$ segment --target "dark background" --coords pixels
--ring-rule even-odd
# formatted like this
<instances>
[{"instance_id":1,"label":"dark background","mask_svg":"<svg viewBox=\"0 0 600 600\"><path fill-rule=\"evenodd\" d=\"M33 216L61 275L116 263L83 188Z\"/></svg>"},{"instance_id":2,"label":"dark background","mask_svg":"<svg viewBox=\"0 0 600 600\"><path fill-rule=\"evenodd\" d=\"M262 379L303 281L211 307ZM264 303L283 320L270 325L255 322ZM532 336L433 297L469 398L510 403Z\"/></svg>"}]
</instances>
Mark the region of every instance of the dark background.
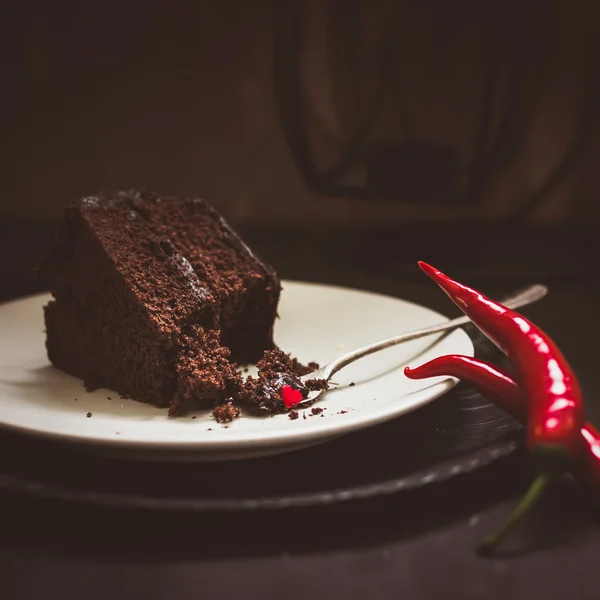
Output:
<instances>
[{"instance_id":1,"label":"dark background","mask_svg":"<svg viewBox=\"0 0 600 600\"><path fill-rule=\"evenodd\" d=\"M448 303L415 269L415 260L424 259L497 296L534 281L549 283L550 297L527 312L555 338L579 374L592 415L599 414L595 393L600 285L596 257L600 208L597 200L600 8L597 2L490 1L290 0L155 2L11 2L3 4L0 28L2 52L0 226L0 299L8 299L43 290L33 271L50 243L64 204L102 189L145 187L164 194L199 195L212 202L286 278L343 284L408 298L450 314ZM551 598L600 598L596 564L600 543L593 504L569 485L556 491L502 559L483 561L472 552L478 540L500 522L530 480L526 460L518 453L489 468L415 496L384 498L322 509L211 518L98 510L0 493L0 586L10 598L198 597L288 597L529 598L536 592ZM51 470L53 455L49 449L39 460ZM393 467L394 456L377 457Z\"/></svg>"},{"instance_id":2,"label":"dark background","mask_svg":"<svg viewBox=\"0 0 600 600\"><path fill-rule=\"evenodd\" d=\"M5 171L0 217L56 219L64 203L101 189L144 186L165 194L205 195L235 222L274 221L409 223L428 221L503 220L534 193L554 171L582 128L586 138L565 173L539 202L518 217L539 222L587 225L600 219L594 178L600 141L597 123L598 4L594 2L446 2L294 0L163 2L114 2L93 3L76 1L5 3L1 22L4 70L2 84L2 164ZM357 151L358 157L337 183L361 181L366 162L390 197L384 202L371 190L361 202L344 193L323 194L303 178L304 170L290 146L290 129L306 122L312 158L323 170L335 166L362 124L367 131ZM297 70L303 105L299 110L289 98ZM391 161L398 180L392 186L381 173ZM382 158L381 145L393 143L398 154Z\"/></svg>"}]
</instances>

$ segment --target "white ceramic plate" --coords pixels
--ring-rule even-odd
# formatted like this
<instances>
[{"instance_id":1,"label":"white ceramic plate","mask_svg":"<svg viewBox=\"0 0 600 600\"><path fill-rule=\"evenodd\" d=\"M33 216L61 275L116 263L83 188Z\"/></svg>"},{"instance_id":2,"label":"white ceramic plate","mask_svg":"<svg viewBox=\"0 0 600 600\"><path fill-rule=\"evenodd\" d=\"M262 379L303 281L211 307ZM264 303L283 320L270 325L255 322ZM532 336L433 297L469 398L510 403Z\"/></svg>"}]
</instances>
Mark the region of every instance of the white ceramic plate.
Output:
<instances>
[{"instance_id":1,"label":"white ceramic plate","mask_svg":"<svg viewBox=\"0 0 600 600\"><path fill-rule=\"evenodd\" d=\"M109 390L85 391L82 382L53 368L46 357L42 307L49 300L45 294L0 305L0 425L25 433L60 440L89 451L107 453L128 458L159 460L223 460L254 457L284 452L309 446L398 417L438 397L454 386L457 380L440 378L413 382L403 375L403 366L412 361L420 363L439 355L450 353L473 354L473 344L462 329L443 336L432 336L401 345L365 358L345 368L333 378L340 387L329 392L319 405L326 409L321 416L312 416L310 408L300 411L300 419L290 420L286 414L265 418L242 416L227 426L217 424L208 411L180 418L167 418L166 411L136 401L120 399L118 394ZM413 329L444 322L447 318L427 308L395 298L344 288L308 283L285 281L279 308L280 320L276 323L275 339L278 346L304 362L315 361L323 364L352 349Z\"/></svg>"}]
</instances>

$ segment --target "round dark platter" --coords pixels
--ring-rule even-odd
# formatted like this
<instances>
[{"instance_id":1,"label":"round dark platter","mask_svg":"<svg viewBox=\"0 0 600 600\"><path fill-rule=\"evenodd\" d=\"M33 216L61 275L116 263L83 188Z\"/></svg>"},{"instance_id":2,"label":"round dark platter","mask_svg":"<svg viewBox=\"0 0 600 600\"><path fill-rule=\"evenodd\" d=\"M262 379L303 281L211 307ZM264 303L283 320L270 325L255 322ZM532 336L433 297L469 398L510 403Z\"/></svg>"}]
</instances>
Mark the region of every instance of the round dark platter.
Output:
<instances>
[{"instance_id":1,"label":"round dark platter","mask_svg":"<svg viewBox=\"0 0 600 600\"><path fill-rule=\"evenodd\" d=\"M520 445L521 427L514 420L477 393L460 384L444 396L418 410L393 421L308 449L266 458L218 463L152 463L100 457L79 452L67 446L3 432L0 436L0 487L14 492L99 506L164 510L199 511L240 511L321 505L406 491L472 471L512 454ZM472 328L467 328L474 341L477 355L488 360L501 361L502 357L488 341Z\"/></svg>"}]
</instances>

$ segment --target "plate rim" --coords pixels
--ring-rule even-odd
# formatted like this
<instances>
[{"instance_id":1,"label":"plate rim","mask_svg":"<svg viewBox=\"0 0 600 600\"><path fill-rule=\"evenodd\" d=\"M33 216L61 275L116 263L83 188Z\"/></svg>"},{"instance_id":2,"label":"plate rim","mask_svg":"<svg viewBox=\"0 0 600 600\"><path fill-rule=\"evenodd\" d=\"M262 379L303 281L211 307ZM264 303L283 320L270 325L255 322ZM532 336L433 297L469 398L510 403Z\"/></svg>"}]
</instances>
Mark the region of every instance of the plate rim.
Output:
<instances>
[{"instance_id":1,"label":"plate rim","mask_svg":"<svg viewBox=\"0 0 600 600\"><path fill-rule=\"evenodd\" d=\"M421 407L445 394L457 384L458 380L454 378L447 378L405 395L402 398L423 396L401 410L381 411L370 418L327 421L310 430L264 432L260 435L252 434L246 438L202 440L140 440L123 436L108 437L104 434L92 435L87 432L81 434L60 432L36 427L7 423L0 420L0 428L28 436L80 446L103 447L126 452L134 450L173 453L187 452L202 453L230 451L234 452L272 446L291 446L308 442L324 441L342 436L398 418ZM400 297L348 286L298 280L282 279L281 283L284 290L286 286L310 287L324 289L332 289L348 293L372 296L388 300L392 300L424 310L439 317L440 323L450 321L449 317L427 306ZM30 301L51 299L49 291L25 296L0 303L0 309ZM472 339L463 329L459 328L450 334L462 336L466 346L461 352L470 356L474 355L475 350ZM443 334L438 337L432 346L439 344Z\"/></svg>"}]
</instances>

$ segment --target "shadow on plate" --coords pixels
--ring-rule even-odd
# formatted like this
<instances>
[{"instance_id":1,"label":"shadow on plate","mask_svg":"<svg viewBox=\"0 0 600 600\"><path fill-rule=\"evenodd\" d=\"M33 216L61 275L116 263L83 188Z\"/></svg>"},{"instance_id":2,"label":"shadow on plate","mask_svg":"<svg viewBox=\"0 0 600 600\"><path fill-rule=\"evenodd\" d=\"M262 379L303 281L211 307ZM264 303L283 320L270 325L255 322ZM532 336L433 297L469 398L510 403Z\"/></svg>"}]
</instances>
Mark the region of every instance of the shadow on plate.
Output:
<instances>
[{"instance_id":1,"label":"shadow on plate","mask_svg":"<svg viewBox=\"0 0 600 600\"><path fill-rule=\"evenodd\" d=\"M27 370L27 378L23 380L15 380L8 377L0 377L0 384L20 389L20 396L19 400L34 405L42 405L46 408L48 403L52 403L52 409L67 412L80 411L84 412L92 408L94 413L100 413L104 415L122 417L124 412L122 405L126 404L135 406L136 418L150 418L165 415L167 409L162 409L128 399L121 398L118 392L108 389L100 389L89 393L85 388L81 380L65 373L49 364L45 366Z\"/></svg>"}]
</instances>

